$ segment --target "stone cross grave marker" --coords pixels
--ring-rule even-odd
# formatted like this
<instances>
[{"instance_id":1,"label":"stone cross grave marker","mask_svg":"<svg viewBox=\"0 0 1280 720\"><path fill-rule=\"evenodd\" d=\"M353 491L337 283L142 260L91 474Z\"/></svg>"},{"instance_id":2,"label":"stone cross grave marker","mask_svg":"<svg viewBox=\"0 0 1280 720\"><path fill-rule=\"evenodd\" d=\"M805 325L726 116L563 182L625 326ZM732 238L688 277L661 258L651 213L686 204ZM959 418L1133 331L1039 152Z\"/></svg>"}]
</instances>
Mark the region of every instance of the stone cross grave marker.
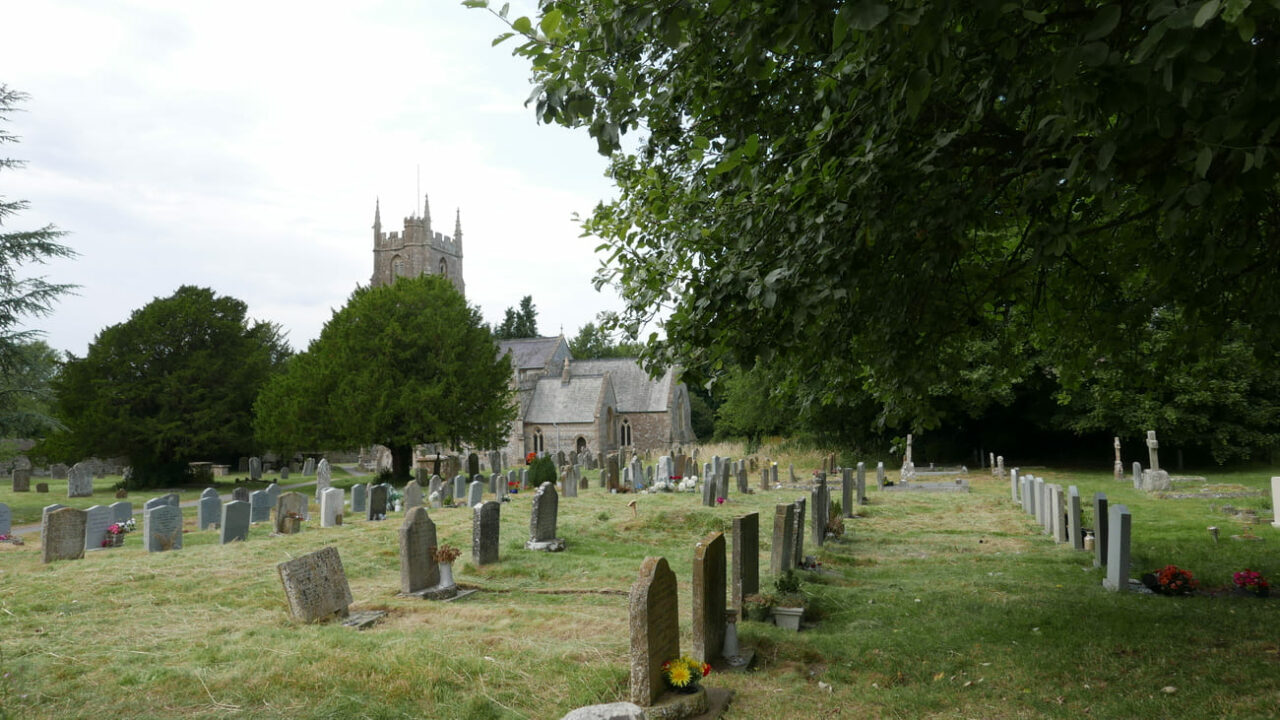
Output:
<instances>
[{"instance_id":1,"label":"stone cross grave marker","mask_svg":"<svg viewBox=\"0 0 1280 720\"><path fill-rule=\"evenodd\" d=\"M1108 546L1107 573L1103 583L1104 587L1113 592L1127 592L1129 588L1131 521L1127 505L1111 505L1108 512Z\"/></svg>"},{"instance_id":2,"label":"stone cross grave marker","mask_svg":"<svg viewBox=\"0 0 1280 720\"><path fill-rule=\"evenodd\" d=\"M82 462L76 464L70 469L68 477L68 498L93 496L93 477L92 468L87 464Z\"/></svg>"},{"instance_id":3,"label":"stone cross grave marker","mask_svg":"<svg viewBox=\"0 0 1280 720\"><path fill-rule=\"evenodd\" d=\"M287 522L291 514L297 517L301 518L308 501L304 495L296 492L288 492L280 495L275 505L274 531L279 534L293 534L293 523Z\"/></svg>"},{"instance_id":4,"label":"stone cross grave marker","mask_svg":"<svg viewBox=\"0 0 1280 720\"><path fill-rule=\"evenodd\" d=\"M252 511L251 503L247 503L243 501L230 501L222 506L220 521L220 541L222 545L235 541L247 541Z\"/></svg>"},{"instance_id":5,"label":"stone cross grave marker","mask_svg":"<svg viewBox=\"0 0 1280 720\"><path fill-rule=\"evenodd\" d=\"M250 523L269 522L272 505L271 499L269 493L260 490L251 492L249 497L250 515Z\"/></svg>"},{"instance_id":6,"label":"stone cross grave marker","mask_svg":"<svg viewBox=\"0 0 1280 720\"><path fill-rule=\"evenodd\" d=\"M1094 567L1105 567L1107 563L1108 531L1109 513L1107 496L1101 492L1096 492L1094 498L1094 530L1095 546Z\"/></svg>"},{"instance_id":7,"label":"stone cross grave marker","mask_svg":"<svg viewBox=\"0 0 1280 720\"><path fill-rule=\"evenodd\" d=\"M148 509L144 509L143 518L143 544L147 552L162 552L182 549L182 524L183 520L180 508L166 504L161 504Z\"/></svg>"},{"instance_id":8,"label":"stone cross grave marker","mask_svg":"<svg viewBox=\"0 0 1280 720\"><path fill-rule=\"evenodd\" d=\"M665 686L662 676L662 663L679 656L679 618L676 578L664 557L648 557L643 561L639 575L629 592L630 658L630 701L640 706L651 706L664 694Z\"/></svg>"},{"instance_id":9,"label":"stone cross grave marker","mask_svg":"<svg viewBox=\"0 0 1280 720\"><path fill-rule=\"evenodd\" d=\"M692 626L692 657L700 662L713 663L721 657L726 627L726 552L724 534L718 530L709 534L695 546L693 563L692 600L693 621Z\"/></svg>"},{"instance_id":10,"label":"stone cross grave marker","mask_svg":"<svg viewBox=\"0 0 1280 720\"><path fill-rule=\"evenodd\" d=\"M743 598L759 592L759 513L750 513L733 519L732 528L733 545L731 568L731 601L734 608L741 612L743 607Z\"/></svg>"},{"instance_id":11,"label":"stone cross grave marker","mask_svg":"<svg viewBox=\"0 0 1280 720\"><path fill-rule=\"evenodd\" d=\"M558 509L558 497L554 483L544 482L537 491L533 499L530 526L530 538L525 545L526 549L555 552L564 550L565 544L563 539L556 537Z\"/></svg>"},{"instance_id":12,"label":"stone cross grave marker","mask_svg":"<svg viewBox=\"0 0 1280 720\"><path fill-rule=\"evenodd\" d=\"M1156 431L1150 429L1147 433L1146 443L1149 450L1149 468L1154 471L1160 469L1159 463L1158 450L1159 444L1156 437Z\"/></svg>"},{"instance_id":13,"label":"stone cross grave marker","mask_svg":"<svg viewBox=\"0 0 1280 720\"><path fill-rule=\"evenodd\" d=\"M48 563L60 560L70 560L82 558L84 554L86 518L86 512L77 509L61 507L45 514L42 519L41 537L42 549L42 563Z\"/></svg>"},{"instance_id":14,"label":"stone cross grave marker","mask_svg":"<svg viewBox=\"0 0 1280 720\"><path fill-rule=\"evenodd\" d=\"M342 524L345 505L345 491L341 488L329 487L323 491L320 502L321 508L321 527L334 527Z\"/></svg>"},{"instance_id":15,"label":"stone cross grave marker","mask_svg":"<svg viewBox=\"0 0 1280 720\"><path fill-rule=\"evenodd\" d=\"M84 551L101 549L106 535L107 528L112 522L112 512L109 506L95 505L85 510L85 524Z\"/></svg>"},{"instance_id":16,"label":"stone cross grave marker","mask_svg":"<svg viewBox=\"0 0 1280 720\"><path fill-rule=\"evenodd\" d=\"M500 505L496 500L473 505L472 559L474 564L478 566L495 563L499 561L499 535Z\"/></svg>"},{"instance_id":17,"label":"stone cross grave marker","mask_svg":"<svg viewBox=\"0 0 1280 720\"><path fill-rule=\"evenodd\" d=\"M770 571L775 575L780 575L789 569L794 569L794 531L796 507L792 504L777 504L775 508L773 534L771 546L771 556Z\"/></svg>"},{"instance_id":18,"label":"stone cross grave marker","mask_svg":"<svg viewBox=\"0 0 1280 720\"><path fill-rule=\"evenodd\" d=\"M202 531L209 529L211 525L218 526L221 519L222 504L217 491L212 488L206 488L201 494L197 508L197 529Z\"/></svg>"},{"instance_id":19,"label":"stone cross grave marker","mask_svg":"<svg viewBox=\"0 0 1280 720\"><path fill-rule=\"evenodd\" d=\"M307 623L325 619L336 614L344 618L349 614L348 609L353 600L338 551L335 546L327 546L317 551L276 565L283 586L291 614L296 620Z\"/></svg>"},{"instance_id":20,"label":"stone cross grave marker","mask_svg":"<svg viewBox=\"0 0 1280 720\"><path fill-rule=\"evenodd\" d=\"M438 585L440 581L439 568L432 555L432 551L437 545L437 536L436 527L425 508L419 506L407 510L399 534L401 566L400 582L402 594L412 594Z\"/></svg>"}]
</instances>

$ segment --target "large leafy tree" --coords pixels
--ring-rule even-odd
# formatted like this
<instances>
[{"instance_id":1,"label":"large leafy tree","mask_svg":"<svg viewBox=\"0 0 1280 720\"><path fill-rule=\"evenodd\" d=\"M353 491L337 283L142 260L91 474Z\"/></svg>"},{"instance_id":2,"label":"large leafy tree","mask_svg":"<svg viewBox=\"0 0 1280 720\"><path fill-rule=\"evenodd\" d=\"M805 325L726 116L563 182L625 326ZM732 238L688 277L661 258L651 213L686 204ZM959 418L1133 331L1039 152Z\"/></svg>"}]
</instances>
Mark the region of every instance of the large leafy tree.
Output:
<instances>
[{"instance_id":1,"label":"large leafy tree","mask_svg":"<svg viewBox=\"0 0 1280 720\"><path fill-rule=\"evenodd\" d=\"M255 426L263 443L280 450L333 446L352 447L377 443L391 449L395 477L408 479L415 443L440 443L455 446L498 447L515 413L510 387L510 362L497 354L493 337L483 324L478 310L469 306L449 281L433 274L399 279L393 285L357 288L343 309L336 311L307 351L291 359L284 373L266 385L255 405Z\"/></svg>"},{"instance_id":2,"label":"large leafy tree","mask_svg":"<svg viewBox=\"0 0 1280 720\"><path fill-rule=\"evenodd\" d=\"M0 409L0 438L37 433L50 426L49 419L39 411L46 400L48 373L57 358L50 360L47 346L35 343L38 332L20 325L25 318L47 314L58 297L72 289L73 285L53 283L42 277L24 277L19 270L24 264L74 256L74 251L57 241L65 234L49 224L35 229L0 232ZM5 125L27 95L0 83L0 145L17 142L18 137L6 130ZM0 228L11 222L13 217L28 206L27 201L10 199L6 194L0 193ZM17 159L0 157L0 172L20 168L24 163Z\"/></svg>"},{"instance_id":3,"label":"large leafy tree","mask_svg":"<svg viewBox=\"0 0 1280 720\"><path fill-rule=\"evenodd\" d=\"M54 382L57 416L66 424L66 430L49 437L42 450L48 455L71 463L91 454L127 456L132 467L131 486L152 487L181 480L190 461L228 459L255 449L252 427L252 404L263 384L289 352L276 325L247 319L245 302L203 288L184 286L167 298L157 298L132 314L127 321L106 328L97 335L84 358L70 357Z\"/></svg>"},{"instance_id":4,"label":"large leafy tree","mask_svg":"<svg viewBox=\"0 0 1280 720\"><path fill-rule=\"evenodd\" d=\"M627 341L617 341L614 334L605 328L611 323L612 314L602 312L598 317L599 323L589 322L582 326L577 334L569 342L569 349L575 359L638 357L644 350L642 343Z\"/></svg>"},{"instance_id":5,"label":"large leafy tree","mask_svg":"<svg viewBox=\"0 0 1280 720\"><path fill-rule=\"evenodd\" d=\"M530 296L523 296L518 308L508 307L505 312L503 321L494 332L495 337L499 339L509 339L530 338L538 336L537 320L537 310Z\"/></svg>"},{"instance_id":6,"label":"large leafy tree","mask_svg":"<svg viewBox=\"0 0 1280 720\"><path fill-rule=\"evenodd\" d=\"M649 342L646 359L708 374L780 355L802 376L827 378L874 398L880 424L926 427L940 423L953 403L936 392L972 368L972 339L1011 350L990 360L1022 365L1021 352L1049 351L1061 386L1078 387L1101 358L1117 355L1131 341L1128 332L1162 310L1182 318L1170 342L1210 348L1223 340L1232 320L1249 319L1259 358L1273 358L1280 333L1280 295L1272 290L1280 262L1279 144L1280 71L1275 0L1141 0L1134 2L1003 2L715 0L540 0L536 17L510 20L511 32L533 69L537 116L544 122L587 128L610 161L619 196L597 208L584 227L603 238L608 263L596 282L618 284L628 304L620 323L631 331L665 311L665 336ZM996 367L992 378L1007 385L1020 375Z\"/></svg>"}]
</instances>

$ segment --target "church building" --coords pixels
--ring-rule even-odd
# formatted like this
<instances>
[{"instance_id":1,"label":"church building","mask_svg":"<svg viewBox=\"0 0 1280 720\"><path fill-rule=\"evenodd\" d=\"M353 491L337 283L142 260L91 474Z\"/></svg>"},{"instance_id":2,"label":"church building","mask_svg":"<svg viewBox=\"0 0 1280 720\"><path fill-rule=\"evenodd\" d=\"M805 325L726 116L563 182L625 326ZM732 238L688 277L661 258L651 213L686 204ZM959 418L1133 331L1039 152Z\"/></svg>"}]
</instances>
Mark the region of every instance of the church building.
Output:
<instances>
[{"instance_id":1,"label":"church building","mask_svg":"<svg viewBox=\"0 0 1280 720\"><path fill-rule=\"evenodd\" d=\"M650 378L635 358L574 360L564 335L499 341L497 351L509 357L519 410L504 448L499 448L513 464L529 452L588 451L596 455L617 451L620 447L664 452L695 441L691 423L688 391L673 368L657 379ZM447 276L464 295L462 234L459 210L452 238L432 231L429 204L425 197L422 217L405 217L403 232L382 232L379 204L375 203L373 286L389 284L397 277L434 273Z\"/></svg>"}]
</instances>

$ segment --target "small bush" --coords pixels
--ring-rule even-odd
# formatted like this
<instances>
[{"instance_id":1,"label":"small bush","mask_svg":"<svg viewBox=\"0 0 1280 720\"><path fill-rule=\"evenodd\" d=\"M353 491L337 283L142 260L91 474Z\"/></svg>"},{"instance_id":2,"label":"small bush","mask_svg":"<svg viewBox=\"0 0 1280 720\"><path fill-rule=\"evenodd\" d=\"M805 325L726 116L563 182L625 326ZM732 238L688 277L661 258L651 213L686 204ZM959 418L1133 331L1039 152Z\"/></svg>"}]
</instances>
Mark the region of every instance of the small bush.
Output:
<instances>
[{"instance_id":1,"label":"small bush","mask_svg":"<svg viewBox=\"0 0 1280 720\"><path fill-rule=\"evenodd\" d=\"M542 483L547 482L555 483L557 479L557 471L555 465L554 460L549 457L543 457L535 460L529 467L528 475L531 488L537 489Z\"/></svg>"}]
</instances>

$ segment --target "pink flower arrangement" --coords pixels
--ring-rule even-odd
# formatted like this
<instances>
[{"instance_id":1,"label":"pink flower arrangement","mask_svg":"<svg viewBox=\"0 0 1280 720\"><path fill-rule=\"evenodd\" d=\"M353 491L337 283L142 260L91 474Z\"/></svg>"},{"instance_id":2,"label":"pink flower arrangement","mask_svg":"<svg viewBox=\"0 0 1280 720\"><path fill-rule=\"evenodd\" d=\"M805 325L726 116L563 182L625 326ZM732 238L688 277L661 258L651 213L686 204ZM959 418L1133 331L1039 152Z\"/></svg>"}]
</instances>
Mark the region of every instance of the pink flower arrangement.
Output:
<instances>
[{"instance_id":1,"label":"pink flower arrangement","mask_svg":"<svg viewBox=\"0 0 1280 720\"><path fill-rule=\"evenodd\" d=\"M1233 581L1236 586L1241 589L1260 596L1267 595L1269 591L1269 585L1265 578L1258 571L1254 571L1247 568L1244 571L1233 573Z\"/></svg>"},{"instance_id":2,"label":"pink flower arrangement","mask_svg":"<svg viewBox=\"0 0 1280 720\"><path fill-rule=\"evenodd\" d=\"M717 497L715 502L719 505L723 505L726 501L724 497Z\"/></svg>"}]
</instances>

